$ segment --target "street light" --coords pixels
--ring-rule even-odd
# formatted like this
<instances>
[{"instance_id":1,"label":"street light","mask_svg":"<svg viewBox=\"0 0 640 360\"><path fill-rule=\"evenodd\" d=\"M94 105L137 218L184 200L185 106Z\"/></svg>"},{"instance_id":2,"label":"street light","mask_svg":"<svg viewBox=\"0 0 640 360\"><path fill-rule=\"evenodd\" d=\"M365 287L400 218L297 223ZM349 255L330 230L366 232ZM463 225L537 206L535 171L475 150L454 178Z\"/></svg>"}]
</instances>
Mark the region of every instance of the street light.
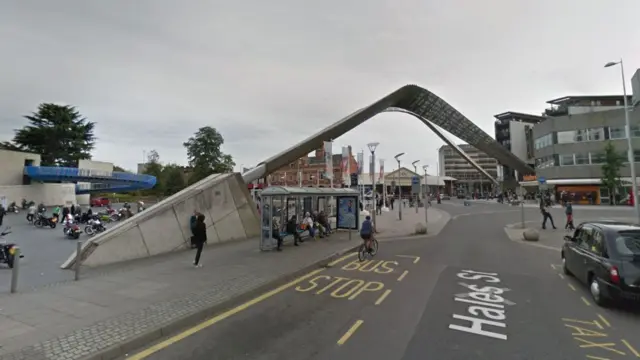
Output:
<instances>
[{"instance_id":1,"label":"street light","mask_svg":"<svg viewBox=\"0 0 640 360\"><path fill-rule=\"evenodd\" d=\"M398 212L399 220L402 220L402 195L400 183L400 170L401 166L400 157L404 155L405 153L403 152L401 153L400 153L395 156L394 157L397 162L398 166L397 176L398 196Z\"/></svg>"},{"instance_id":2,"label":"street light","mask_svg":"<svg viewBox=\"0 0 640 360\"><path fill-rule=\"evenodd\" d=\"M419 196L417 192L415 195L415 210L417 214L418 212L418 206ZM414 172L417 176L417 168L416 164L420 162L420 160L415 160L417 161L412 162L412 166L414 167ZM413 187L413 184L412 185Z\"/></svg>"},{"instance_id":3,"label":"street light","mask_svg":"<svg viewBox=\"0 0 640 360\"><path fill-rule=\"evenodd\" d=\"M424 165L423 168L424 172L425 184L424 197L425 201L424 205L425 211L425 226L428 226L428 210L429 198L428 183L427 179L428 175L428 169L429 165Z\"/></svg>"},{"instance_id":4,"label":"street light","mask_svg":"<svg viewBox=\"0 0 640 360\"><path fill-rule=\"evenodd\" d=\"M619 64L621 68L621 72L623 92L623 96L625 115L625 121L628 150L628 158L630 165L630 169L632 180L632 193L636 215L636 219L640 220L640 205L638 202L638 198L637 194L638 190L638 184L635 169L635 158L632 145L628 103L627 98L625 78L623 60L621 59L617 62L608 62L604 67L606 68L614 66Z\"/></svg>"},{"instance_id":5,"label":"street light","mask_svg":"<svg viewBox=\"0 0 640 360\"><path fill-rule=\"evenodd\" d=\"M371 159L372 165L370 171L371 173L372 189L373 213L372 220L375 230L376 222L376 209L377 203L376 194L375 169L375 151L379 143L377 142L372 142L367 144L367 146L371 152L372 160Z\"/></svg>"}]
</instances>

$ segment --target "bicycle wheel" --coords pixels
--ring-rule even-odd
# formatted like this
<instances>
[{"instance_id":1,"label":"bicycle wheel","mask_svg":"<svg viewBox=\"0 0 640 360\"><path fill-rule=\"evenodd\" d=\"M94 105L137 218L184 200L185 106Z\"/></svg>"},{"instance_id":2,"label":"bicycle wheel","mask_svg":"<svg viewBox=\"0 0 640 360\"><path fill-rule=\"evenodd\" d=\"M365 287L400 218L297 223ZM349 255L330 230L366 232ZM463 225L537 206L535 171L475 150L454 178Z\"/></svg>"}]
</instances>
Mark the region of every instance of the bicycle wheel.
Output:
<instances>
[{"instance_id":1,"label":"bicycle wheel","mask_svg":"<svg viewBox=\"0 0 640 360\"><path fill-rule=\"evenodd\" d=\"M363 244L359 247L358 252L358 258L360 262L363 262L366 258L367 253L367 249L365 244Z\"/></svg>"},{"instance_id":2,"label":"bicycle wheel","mask_svg":"<svg viewBox=\"0 0 640 360\"><path fill-rule=\"evenodd\" d=\"M370 256L375 256L377 254L378 248L378 241L376 239L372 239L371 250L370 254L372 255Z\"/></svg>"}]
</instances>

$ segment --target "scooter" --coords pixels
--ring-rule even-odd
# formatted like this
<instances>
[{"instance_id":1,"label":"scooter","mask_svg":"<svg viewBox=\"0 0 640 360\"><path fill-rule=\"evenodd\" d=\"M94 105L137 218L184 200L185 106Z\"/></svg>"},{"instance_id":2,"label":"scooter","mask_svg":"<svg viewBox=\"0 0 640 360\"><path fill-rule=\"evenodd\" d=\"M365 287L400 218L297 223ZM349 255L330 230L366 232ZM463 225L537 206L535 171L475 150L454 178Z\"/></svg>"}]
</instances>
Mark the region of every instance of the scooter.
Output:
<instances>
[{"instance_id":1,"label":"scooter","mask_svg":"<svg viewBox=\"0 0 640 360\"><path fill-rule=\"evenodd\" d=\"M68 223L67 223L63 229L63 232L66 237L77 240L82 232L82 231L78 225L70 222Z\"/></svg>"},{"instance_id":2,"label":"scooter","mask_svg":"<svg viewBox=\"0 0 640 360\"><path fill-rule=\"evenodd\" d=\"M12 213L19 213L19 209L14 201L7 207L7 212Z\"/></svg>"},{"instance_id":3,"label":"scooter","mask_svg":"<svg viewBox=\"0 0 640 360\"><path fill-rule=\"evenodd\" d=\"M56 227L58 219L55 217L48 217L41 213L39 213L33 224L37 227L40 228L47 226L48 226L53 229Z\"/></svg>"},{"instance_id":4,"label":"scooter","mask_svg":"<svg viewBox=\"0 0 640 360\"><path fill-rule=\"evenodd\" d=\"M88 225L86 226L84 230L87 235L90 236L106 231L106 228L99 219L92 219L88 221Z\"/></svg>"},{"instance_id":5,"label":"scooter","mask_svg":"<svg viewBox=\"0 0 640 360\"><path fill-rule=\"evenodd\" d=\"M13 268L14 266L16 249L16 245L12 243L8 243L5 241L0 241L0 263L4 263L7 264L9 268ZM5 230L0 233L0 239L4 238L7 235L11 233L10 229L8 226ZM24 255L20 254L20 258L24 258Z\"/></svg>"}]
</instances>

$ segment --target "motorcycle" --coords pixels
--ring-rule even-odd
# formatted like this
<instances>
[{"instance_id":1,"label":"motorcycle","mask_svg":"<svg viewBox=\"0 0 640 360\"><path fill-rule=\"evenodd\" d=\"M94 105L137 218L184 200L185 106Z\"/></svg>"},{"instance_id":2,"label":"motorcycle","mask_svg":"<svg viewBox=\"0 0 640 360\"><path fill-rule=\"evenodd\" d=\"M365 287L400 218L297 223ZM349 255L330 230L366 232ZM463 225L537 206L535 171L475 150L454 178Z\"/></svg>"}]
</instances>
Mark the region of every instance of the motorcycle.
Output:
<instances>
[{"instance_id":1,"label":"motorcycle","mask_svg":"<svg viewBox=\"0 0 640 360\"><path fill-rule=\"evenodd\" d=\"M16 245L12 243L8 243L6 242L0 242L0 263L6 263L10 269L14 267L16 249ZM4 238L7 235L11 233L10 229L8 226L5 230L0 233L0 239ZM24 255L20 254L20 258L24 258Z\"/></svg>"},{"instance_id":2,"label":"motorcycle","mask_svg":"<svg viewBox=\"0 0 640 360\"><path fill-rule=\"evenodd\" d=\"M106 231L106 227L103 224L99 219L90 219L88 223L84 230L86 234L90 236Z\"/></svg>"},{"instance_id":3,"label":"motorcycle","mask_svg":"<svg viewBox=\"0 0 640 360\"><path fill-rule=\"evenodd\" d=\"M24 199L23 198L21 205L23 210L27 210L30 207L36 204L34 203L36 202L30 201L28 202Z\"/></svg>"},{"instance_id":4,"label":"motorcycle","mask_svg":"<svg viewBox=\"0 0 640 360\"><path fill-rule=\"evenodd\" d=\"M53 229L56 228L57 223L58 219L55 217L48 217L41 213L39 214L38 214L36 219L34 222L34 226L39 227L37 228L42 228L47 226Z\"/></svg>"},{"instance_id":5,"label":"motorcycle","mask_svg":"<svg viewBox=\"0 0 640 360\"><path fill-rule=\"evenodd\" d=\"M7 206L7 212L12 213L19 213L19 208L17 207L15 202L13 202Z\"/></svg>"},{"instance_id":6,"label":"motorcycle","mask_svg":"<svg viewBox=\"0 0 640 360\"><path fill-rule=\"evenodd\" d=\"M68 222L63 229L63 232L65 236L69 238L75 239L77 240L82 232L77 224L70 222Z\"/></svg>"}]
</instances>

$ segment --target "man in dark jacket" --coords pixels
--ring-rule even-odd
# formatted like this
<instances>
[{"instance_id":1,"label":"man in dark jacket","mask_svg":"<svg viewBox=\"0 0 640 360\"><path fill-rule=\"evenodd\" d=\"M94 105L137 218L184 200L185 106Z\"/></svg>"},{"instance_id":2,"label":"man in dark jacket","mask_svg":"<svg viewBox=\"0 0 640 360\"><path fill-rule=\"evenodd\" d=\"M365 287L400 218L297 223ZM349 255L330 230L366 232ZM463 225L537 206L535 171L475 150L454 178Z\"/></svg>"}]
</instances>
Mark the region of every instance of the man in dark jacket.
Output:
<instances>
[{"instance_id":1,"label":"man in dark jacket","mask_svg":"<svg viewBox=\"0 0 640 360\"><path fill-rule=\"evenodd\" d=\"M196 245L194 240L195 238L195 228L197 223L197 219L199 214L198 211L194 211L191 217L190 218L190 229L192 234L191 239L191 248L196 248Z\"/></svg>"},{"instance_id":2,"label":"man in dark jacket","mask_svg":"<svg viewBox=\"0 0 640 360\"><path fill-rule=\"evenodd\" d=\"M197 217L197 221L193 231L194 235L194 240L197 250L194 262L194 267L202 267L202 264L200 264L200 259L204 244L207 241L206 226L204 222L205 216L200 213Z\"/></svg>"},{"instance_id":3,"label":"man in dark jacket","mask_svg":"<svg viewBox=\"0 0 640 360\"><path fill-rule=\"evenodd\" d=\"M294 244L295 246L299 246L299 242L303 242L298 232L297 227L296 215L293 215L289 220L286 225L286 232L294 237ZM279 243L278 241L278 248L280 248L282 244L281 240Z\"/></svg>"},{"instance_id":4,"label":"man in dark jacket","mask_svg":"<svg viewBox=\"0 0 640 360\"><path fill-rule=\"evenodd\" d=\"M548 210L549 205L551 205L545 200L547 199L542 198L540 202L540 207L541 213L543 217L542 225L542 229L546 229L546 225L547 219L550 220L553 229L556 229L553 218Z\"/></svg>"}]
</instances>

